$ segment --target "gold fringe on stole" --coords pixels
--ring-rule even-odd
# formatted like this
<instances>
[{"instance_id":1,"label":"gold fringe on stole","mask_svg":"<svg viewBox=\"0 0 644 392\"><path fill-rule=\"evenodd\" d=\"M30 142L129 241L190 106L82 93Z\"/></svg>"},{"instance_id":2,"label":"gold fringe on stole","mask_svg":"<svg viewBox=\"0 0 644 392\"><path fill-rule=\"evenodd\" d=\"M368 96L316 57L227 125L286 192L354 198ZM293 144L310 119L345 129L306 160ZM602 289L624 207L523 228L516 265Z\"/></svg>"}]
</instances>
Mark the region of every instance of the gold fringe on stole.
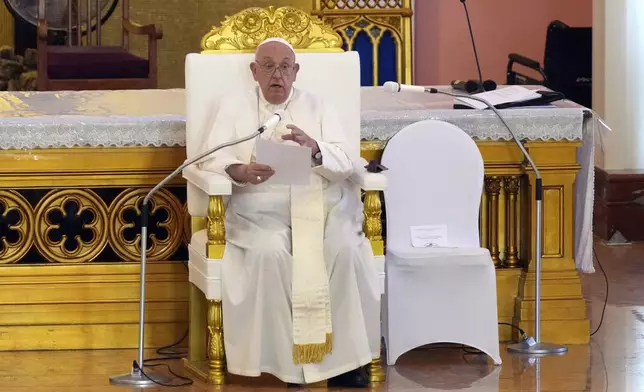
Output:
<instances>
[{"instance_id":1,"label":"gold fringe on stole","mask_svg":"<svg viewBox=\"0 0 644 392\"><path fill-rule=\"evenodd\" d=\"M304 364L317 363L321 362L327 354L331 353L333 346L333 338L332 333L326 333L326 343L300 345L296 344L293 347L293 360L295 364Z\"/></svg>"}]
</instances>

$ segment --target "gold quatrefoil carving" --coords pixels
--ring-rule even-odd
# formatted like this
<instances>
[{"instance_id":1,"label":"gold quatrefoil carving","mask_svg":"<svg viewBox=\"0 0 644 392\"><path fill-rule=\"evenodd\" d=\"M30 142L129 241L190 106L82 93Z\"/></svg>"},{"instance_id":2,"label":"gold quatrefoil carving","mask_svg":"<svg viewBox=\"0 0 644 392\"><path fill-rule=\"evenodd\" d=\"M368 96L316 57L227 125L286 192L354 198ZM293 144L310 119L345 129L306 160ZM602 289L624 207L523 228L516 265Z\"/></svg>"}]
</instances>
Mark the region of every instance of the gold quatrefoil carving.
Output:
<instances>
[{"instance_id":1,"label":"gold quatrefoil carving","mask_svg":"<svg viewBox=\"0 0 644 392\"><path fill-rule=\"evenodd\" d=\"M167 191L162 189L153 196L149 203L148 236L148 247L146 255L148 260L163 260L174 254L182 242L184 235L184 208L174 195ZM149 190L145 189L131 189L120 194L111 204L109 219L109 230L110 244L117 255L127 261L139 261L141 256L141 235L140 231L141 207L143 199Z\"/></svg>"},{"instance_id":2,"label":"gold quatrefoil carving","mask_svg":"<svg viewBox=\"0 0 644 392\"><path fill-rule=\"evenodd\" d=\"M100 197L90 190L72 189L51 191L41 200L36 208L36 236L35 241L37 249L43 257L52 262L71 263L81 263L91 261L101 253L107 244L107 207Z\"/></svg>"},{"instance_id":3,"label":"gold quatrefoil carving","mask_svg":"<svg viewBox=\"0 0 644 392\"><path fill-rule=\"evenodd\" d=\"M5 264L14 263L20 260L29 250L32 244L34 233L34 214L30 205L21 195L14 191L0 190L0 264Z\"/></svg>"}]
</instances>

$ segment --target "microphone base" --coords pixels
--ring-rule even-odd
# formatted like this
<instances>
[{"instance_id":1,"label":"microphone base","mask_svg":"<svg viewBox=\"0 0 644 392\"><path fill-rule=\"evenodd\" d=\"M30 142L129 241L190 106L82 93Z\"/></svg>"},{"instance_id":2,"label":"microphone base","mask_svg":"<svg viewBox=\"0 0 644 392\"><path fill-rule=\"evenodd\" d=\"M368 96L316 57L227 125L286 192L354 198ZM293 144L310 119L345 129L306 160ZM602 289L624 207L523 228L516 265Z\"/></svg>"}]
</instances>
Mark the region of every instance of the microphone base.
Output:
<instances>
[{"instance_id":1,"label":"microphone base","mask_svg":"<svg viewBox=\"0 0 644 392\"><path fill-rule=\"evenodd\" d=\"M515 354L518 354L534 356L565 355L569 349L565 346L548 343L533 343L528 340L517 344L511 345L507 347L508 352Z\"/></svg>"},{"instance_id":2,"label":"microphone base","mask_svg":"<svg viewBox=\"0 0 644 392\"><path fill-rule=\"evenodd\" d=\"M168 384L172 381L171 377L164 374L157 373L150 371L146 371L144 376L140 370L133 368L129 374L126 374L110 377L110 384L115 385L129 385L137 387L149 387L157 385L157 383L164 384Z\"/></svg>"}]
</instances>

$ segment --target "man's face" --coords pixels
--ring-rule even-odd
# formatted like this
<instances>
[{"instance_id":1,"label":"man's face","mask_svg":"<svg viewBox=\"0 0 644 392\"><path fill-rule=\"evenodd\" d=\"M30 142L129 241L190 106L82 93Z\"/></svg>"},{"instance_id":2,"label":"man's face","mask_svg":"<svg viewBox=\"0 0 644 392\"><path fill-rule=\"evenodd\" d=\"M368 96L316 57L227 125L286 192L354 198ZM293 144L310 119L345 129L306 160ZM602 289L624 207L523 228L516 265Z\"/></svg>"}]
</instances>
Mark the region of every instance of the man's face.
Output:
<instances>
[{"instance_id":1,"label":"man's face","mask_svg":"<svg viewBox=\"0 0 644 392\"><path fill-rule=\"evenodd\" d=\"M255 81L257 81L262 91L264 97L270 104L280 104L286 101L300 66L295 63L295 57L290 48L283 44L278 42L269 42L259 47L256 53L255 60L250 66Z\"/></svg>"}]
</instances>

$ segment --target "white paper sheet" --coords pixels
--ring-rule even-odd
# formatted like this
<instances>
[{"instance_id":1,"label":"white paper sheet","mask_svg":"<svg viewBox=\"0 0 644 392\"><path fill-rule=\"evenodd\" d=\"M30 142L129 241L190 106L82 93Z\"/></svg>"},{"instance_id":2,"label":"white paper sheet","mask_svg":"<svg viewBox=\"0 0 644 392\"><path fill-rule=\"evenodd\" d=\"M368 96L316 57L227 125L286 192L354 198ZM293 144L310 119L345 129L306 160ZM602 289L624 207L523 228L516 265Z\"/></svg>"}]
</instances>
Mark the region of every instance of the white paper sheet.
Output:
<instances>
[{"instance_id":1,"label":"white paper sheet","mask_svg":"<svg viewBox=\"0 0 644 392\"><path fill-rule=\"evenodd\" d=\"M447 225L443 224L444 225L436 225L414 226L410 227L412 246L416 248L437 247L449 247L449 244L447 234Z\"/></svg>"},{"instance_id":2,"label":"white paper sheet","mask_svg":"<svg viewBox=\"0 0 644 392\"><path fill-rule=\"evenodd\" d=\"M275 185L307 185L310 183L311 165L311 148L296 145L277 143L269 140L259 139L256 142L256 162L270 166L276 173L263 184Z\"/></svg>"},{"instance_id":3,"label":"white paper sheet","mask_svg":"<svg viewBox=\"0 0 644 392\"><path fill-rule=\"evenodd\" d=\"M512 102L521 102L541 97L535 90L531 90L521 86L513 85L486 92L476 94L472 95L486 100L491 104L495 106L501 104ZM487 105L481 102L465 98L457 98L456 100L466 104L477 109L483 109L487 108Z\"/></svg>"}]
</instances>

